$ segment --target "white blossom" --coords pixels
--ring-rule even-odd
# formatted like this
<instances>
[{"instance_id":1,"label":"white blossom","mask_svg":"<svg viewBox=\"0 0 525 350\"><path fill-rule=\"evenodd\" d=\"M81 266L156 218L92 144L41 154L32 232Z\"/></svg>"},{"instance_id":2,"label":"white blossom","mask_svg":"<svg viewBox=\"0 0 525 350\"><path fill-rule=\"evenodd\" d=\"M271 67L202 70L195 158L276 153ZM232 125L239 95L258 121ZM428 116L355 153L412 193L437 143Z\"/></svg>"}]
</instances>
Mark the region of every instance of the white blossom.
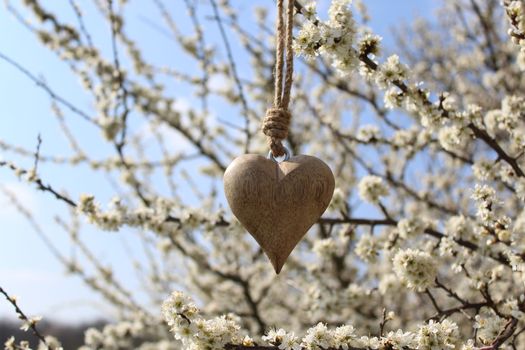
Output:
<instances>
[{"instance_id":1,"label":"white blossom","mask_svg":"<svg viewBox=\"0 0 525 350\"><path fill-rule=\"evenodd\" d=\"M385 63L379 67L376 77L376 82L380 87L385 88L388 86L388 83L405 80L407 77L407 67L400 62L400 57L396 55L392 55L387 58Z\"/></svg>"},{"instance_id":2,"label":"white blossom","mask_svg":"<svg viewBox=\"0 0 525 350\"><path fill-rule=\"evenodd\" d=\"M383 182L382 178L374 175L370 175L362 178L358 185L360 197L364 200L371 203L377 203L381 197L386 196L389 194L388 188Z\"/></svg>"},{"instance_id":3,"label":"white blossom","mask_svg":"<svg viewBox=\"0 0 525 350\"><path fill-rule=\"evenodd\" d=\"M448 127L444 127L440 129L438 137L439 141L443 148L451 152L455 152L464 148L467 143L468 139L468 133L465 132L464 128L456 125Z\"/></svg>"},{"instance_id":4,"label":"white blossom","mask_svg":"<svg viewBox=\"0 0 525 350\"><path fill-rule=\"evenodd\" d=\"M490 225L496 220L494 211L494 207L498 202L495 190L487 185L476 185L474 190L472 194L472 199L476 200L477 206L477 216L481 219L483 223Z\"/></svg>"},{"instance_id":5,"label":"white blossom","mask_svg":"<svg viewBox=\"0 0 525 350\"><path fill-rule=\"evenodd\" d=\"M420 326L417 336L418 349L425 350L432 350L455 349L458 341L458 325L446 319L441 322L435 322L431 320L427 325Z\"/></svg>"},{"instance_id":6,"label":"white blossom","mask_svg":"<svg viewBox=\"0 0 525 350\"><path fill-rule=\"evenodd\" d=\"M426 288L433 286L437 273L437 268L434 260L428 253L410 249L398 251L393 259L393 265L394 271L399 278L405 283L408 288L423 292Z\"/></svg>"},{"instance_id":7,"label":"white blossom","mask_svg":"<svg viewBox=\"0 0 525 350\"><path fill-rule=\"evenodd\" d=\"M397 225L398 230L400 237L405 238L413 237L421 235L425 230L429 224L422 219L417 217L409 218L400 220Z\"/></svg>"},{"instance_id":8,"label":"white blossom","mask_svg":"<svg viewBox=\"0 0 525 350\"><path fill-rule=\"evenodd\" d=\"M445 225L445 233L452 238L471 239L474 233L474 227L475 229L474 223L462 215L458 216L454 216L449 218Z\"/></svg>"},{"instance_id":9,"label":"white blossom","mask_svg":"<svg viewBox=\"0 0 525 350\"><path fill-rule=\"evenodd\" d=\"M298 338L293 333L287 333L284 329L280 329L276 330L272 328L266 335L262 337L262 339L272 345L276 346L282 350L300 350L301 346Z\"/></svg>"},{"instance_id":10,"label":"white blossom","mask_svg":"<svg viewBox=\"0 0 525 350\"><path fill-rule=\"evenodd\" d=\"M364 125L358 130L357 137L358 140L364 142L371 142L375 140L377 140L381 137L381 133L378 127L374 125Z\"/></svg>"},{"instance_id":11,"label":"white blossom","mask_svg":"<svg viewBox=\"0 0 525 350\"><path fill-rule=\"evenodd\" d=\"M475 320L474 328L477 328L478 332L477 334L479 338L483 344L487 345L491 344L494 339L499 335L507 321L503 319L496 315L491 315L488 317L486 316L476 315Z\"/></svg>"},{"instance_id":12,"label":"white blossom","mask_svg":"<svg viewBox=\"0 0 525 350\"><path fill-rule=\"evenodd\" d=\"M363 234L356 245L355 249L355 253L363 260L367 262L375 262L377 257L379 253L380 247L376 239L371 235L367 234Z\"/></svg>"},{"instance_id":13,"label":"white blossom","mask_svg":"<svg viewBox=\"0 0 525 350\"><path fill-rule=\"evenodd\" d=\"M310 328L307 332L305 336L302 340L302 346L307 349L316 350L330 348L332 344L331 336L328 329L326 325L322 323L318 323L315 327Z\"/></svg>"},{"instance_id":14,"label":"white blossom","mask_svg":"<svg viewBox=\"0 0 525 350\"><path fill-rule=\"evenodd\" d=\"M335 253L336 253L337 247L336 242L331 238L327 238L325 239L316 241L313 248L313 251L317 254L322 257L328 257Z\"/></svg>"}]
</instances>

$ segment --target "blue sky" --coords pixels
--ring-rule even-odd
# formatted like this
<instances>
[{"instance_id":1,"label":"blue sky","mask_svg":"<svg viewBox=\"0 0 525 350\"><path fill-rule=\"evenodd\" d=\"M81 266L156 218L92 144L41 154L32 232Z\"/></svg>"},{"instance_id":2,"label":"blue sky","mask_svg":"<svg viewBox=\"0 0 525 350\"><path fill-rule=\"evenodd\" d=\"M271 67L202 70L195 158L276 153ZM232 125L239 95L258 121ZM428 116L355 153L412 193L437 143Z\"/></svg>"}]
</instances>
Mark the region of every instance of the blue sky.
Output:
<instances>
[{"instance_id":1,"label":"blue sky","mask_svg":"<svg viewBox=\"0 0 525 350\"><path fill-rule=\"evenodd\" d=\"M79 321L111 315L107 306L75 277L67 276L64 269L39 240L25 219L12 208L6 198L0 194L0 286L19 297L21 306L30 314L36 314L63 321ZM58 124L50 111L50 102L47 95L19 72L4 62L0 60L0 102L2 109L0 116L0 140L32 150L36 145L37 135L41 134L43 139L42 154L68 155L68 144L60 134ZM2 9L0 13L0 52L9 56L28 68L35 74L45 78L49 85L66 98L89 111L91 101L83 94L77 81L51 52L41 46L30 32L16 21L11 15ZM138 259L142 258L139 247L139 241L134 232L102 233L86 224L81 234L103 263L113 266L119 276L140 295L140 287L136 281L130 262L129 251ZM0 184L18 195L21 200L34 214L43 229L63 252L71 252L67 236L52 219L57 215L64 215L67 209L48 195L27 186L6 169L0 168ZM131 1L129 12L129 33L138 41L149 59L162 64L187 64L171 51L166 38L162 38L144 19L154 20L159 17L149 1ZM390 27L401 22L409 21L418 16L430 18L434 7L434 0L366 0L372 20L370 26L376 33L384 37L386 46L392 45ZM67 189L74 199L84 192L96 193L102 202L112 197L112 191L103 176L94 176L82 166L73 172L56 167L41 164L41 175L59 189ZM68 112L66 118L72 129L78 131L75 136L94 154L104 154L111 151L109 146L99 142L98 132L90 129L86 122ZM93 37L108 38L108 28L97 24L97 15L88 13ZM55 8L66 18L74 20L67 1L58 2L49 0L42 3ZM33 161L29 158L20 160L11 153L0 151L0 159L15 160L25 167L30 167ZM0 300L0 319L14 314L7 302ZM181 3L180 10L174 12L182 28L189 21ZM216 35L216 23L205 22L205 32ZM233 0L232 4L247 7L247 0ZM249 4L273 3L269 0L255 0ZM109 41L101 42L105 51L109 50ZM328 4L328 0L318 0L323 4Z\"/></svg>"}]
</instances>

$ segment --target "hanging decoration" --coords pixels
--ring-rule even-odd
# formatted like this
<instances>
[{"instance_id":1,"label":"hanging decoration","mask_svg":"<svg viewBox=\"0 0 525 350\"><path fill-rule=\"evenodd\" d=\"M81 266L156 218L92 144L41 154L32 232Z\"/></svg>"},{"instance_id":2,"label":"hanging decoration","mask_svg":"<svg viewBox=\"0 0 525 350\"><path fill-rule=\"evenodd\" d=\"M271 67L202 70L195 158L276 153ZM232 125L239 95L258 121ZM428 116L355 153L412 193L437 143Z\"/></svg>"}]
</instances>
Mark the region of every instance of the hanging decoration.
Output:
<instances>
[{"instance_id":1,"label":"hanging decoration","mask_svg":"<svg viewBox=\"0 0 525 350\"><path fill-rule=\"evenodd\" d=\"M278 275L290 253L311 227L321 216L331 201L335 184L334 177L329 167L318 158L306 155L291 156L290 152L283 144L283 140L287 138L292 114L288 110L293 79L293 61L292 36L294 9L294 0L288 0L284 17L284 0L277 0L277 38L275 76L275 93L273 107L268 109L261 129L267 137L270 150L267 158L257 154L246 154L235 159L226 170L224 176L224 187L227 200L233 213L246 229L255 239L269 258ZM278 157L285 157L281 162Z\"/></svg>"}]
</instances>

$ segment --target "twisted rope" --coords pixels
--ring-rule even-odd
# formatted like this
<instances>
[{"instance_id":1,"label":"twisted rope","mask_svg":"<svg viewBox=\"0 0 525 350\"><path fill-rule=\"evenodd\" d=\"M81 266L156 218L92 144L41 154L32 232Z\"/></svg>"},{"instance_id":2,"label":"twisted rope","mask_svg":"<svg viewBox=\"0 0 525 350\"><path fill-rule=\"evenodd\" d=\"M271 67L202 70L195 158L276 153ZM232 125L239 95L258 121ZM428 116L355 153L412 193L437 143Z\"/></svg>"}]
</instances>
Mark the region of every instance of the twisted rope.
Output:
<instances>
[{"instance_id":1,"label":"twisted rope","mask_svg":"<svg viewBox=\"0 0 525 350\"><path fill-rule=\"evenodd\" d=\"M285 150L282 141L287 137L291 118L291 114L288 110L293 79L293 61L292 36L294 9L294 0L288 0L288 4L286 14L286 22L284 25L284 0L277 0L277 40L276 55L275 78L275 94L272 108L268 109L262 127L262 131L268 138L268 144L274 157L284 156ZM286 70L284 69L286 64Z\"/></svg>"}]
</instances>

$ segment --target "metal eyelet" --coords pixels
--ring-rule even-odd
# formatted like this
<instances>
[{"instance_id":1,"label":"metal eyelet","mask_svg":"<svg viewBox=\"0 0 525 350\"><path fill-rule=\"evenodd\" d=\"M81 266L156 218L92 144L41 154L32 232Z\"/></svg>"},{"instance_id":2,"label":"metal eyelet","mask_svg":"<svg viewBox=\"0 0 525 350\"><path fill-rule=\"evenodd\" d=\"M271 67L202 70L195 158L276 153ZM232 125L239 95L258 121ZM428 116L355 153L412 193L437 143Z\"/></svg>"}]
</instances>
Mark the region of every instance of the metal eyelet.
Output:
<instances>
[{"instance_id":1,"label":"metal eyelet","mask_svg":"<svg viewBox=\"0 0 525 350\"><path fill-rule=\"evenodd\" d=\"M284 159L280 161L277 160L274 156L271 150L269 151L268 155L268 159L270 159L277 163L287 161L290 159L291 155L290 151L285 147L284 148L285 152ZM280 158L279 156L278 158Z\"/></svg>"}]
</instances>

